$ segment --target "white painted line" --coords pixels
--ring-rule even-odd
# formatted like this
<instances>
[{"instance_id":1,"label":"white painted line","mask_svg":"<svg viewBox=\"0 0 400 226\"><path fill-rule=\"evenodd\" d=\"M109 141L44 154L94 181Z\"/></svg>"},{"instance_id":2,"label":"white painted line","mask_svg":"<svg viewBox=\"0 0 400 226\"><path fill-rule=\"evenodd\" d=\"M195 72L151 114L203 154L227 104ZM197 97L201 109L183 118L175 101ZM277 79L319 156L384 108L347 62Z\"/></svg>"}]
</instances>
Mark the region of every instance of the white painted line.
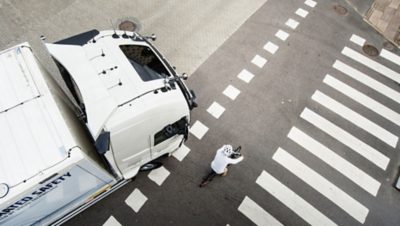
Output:
<instances>
[{"instance_id":1,"label":"white painted line","mask_svg":"<svg viewBox=\"0 0 400 226\"><path fill-rule=\"evenodd\" d=\"M211 114L211 115L217 119L222 115L225 110L225 108L221 106L221 105L214 101L211 105L207 110L207 112Z\"/></svg>"},{"instance_id":2,"label":"white painted line","mask_svg":"<svg viewBox=\"0 0 400 226\"><path fill-rule=\"evenodd\" d=\"M204 135L205 135L208 130L208 127L207 127L202 123L199 121L197 121L190 127L189 132L196 136L200 141Z\"/></svg>"},{"instance_id":3,"label":"white painted line","mask_svg":"<svg viewBox=\"0 0 400 226\"><path fill-rule=\"evenodd\" d=\"M300 8L298 9L297 9L295 13L299 16L303 17L304 19L308 14L309 12L301 8Z\"/></svg>"},{"instance_id":4,"label":"white painted line","mask_svg":"<svg viewBox=\"0 0 400 226\"><path fill-rule=\"evenodd\" d=\"M235 100L238 95L240 94L240 90L239 90L233 86L232 85L228 85L226 89L223 92L223 94L233 100Z\"/></svg>"},{"instance_id":5,"label":"white painted line","mask_svg":"<svg viewBox=\"0 0 400 226\"><path fill-rule=\"evenodd\" d=\"M290 20L289 18L285 24L289 27L293 29L293 30L296 29L299 24L299 22L297 22L297 21L290 18Z\"/></svg>"},{"instance_id":6,"label":"white painted line","mask_svg":"<svg viewBox=\"0 0 400 226\"><path fill-rule=\"evenodd\" d=\"M278 32L274 35L283 41L287 41L286 40L289 36L290 35L286 32L282 30L278 30Z\"/></svg>"},{"instance_id":7,"label":"white painted line","mask_svg":"<svg viewBox=\"0 0 400 226\"><path fill-rule=\"evenodd\" d=\"M364 206L339 188L326 179L316 172L301 162L284 150L280 148L278 148L277 152L273 155L273 159L294 174L306 183L319 192L361 223L364 223L368 214L369 210Z\"/></svg>"},{"instance_id":8,"label":"white painted line","mask_svg":"<svg viewBox=\"0 0 400 226\"><path fill-rule=\"evenodd\" d=\"M400 56L397 55L391 52L384 49L382 49L380 53L380 56L400 66Z\"/></svg>"},{"instance_id":9,"label":"white painted line","mask_svg":"<svg viewBox=\"0 0 400 226\"><path fill-rule=\"evenodd\" d=\"M247 83L249 83L252 79L254 76L254 75L245 69L243 69L238 75L237 77Z\"/></svg>"},{"instance_id":10,"label":"white painted line","mask_svg":"<svg viewBox=\"0 0 400 226\"><path fill-rule=\"evenodd\" d=\"M364 45L366 41L365 39L361 37L354 34L353 34L350 39L350 41L351 41L356 44L360 46L364 46Z\"/></svg>"},{"instance_id":11,"label":"white painted line","mask_svg":"<svg viewBox=\"0 0 400 226\"><path fill-rule=\"evenodd\" d=\"M259 67L260 68L262 68L265 64L267 61L266 59L258 55L257 55L252 59L251 63L252 63Z\"/></svg>"},{"instance_id":12,"label":"white painted line","mask_svg":"<svg viewBox=\"0 0 400 226\"><path fill-rule=\"evenodd\" d=\"M258 184L276 198L311 225L338 225L327 217L306 201L267 172L263 171L259 177L257 178L256 183Z\"/></svg>"},{"instance_id":13,"label":"white painted line","mask_svg":"<svg viewBox=\"0 0 400 226\"><path fill-rule=\"evenodd\" d=\"M182 161L190 151L190 149L186 146L183 144L182 145L179 149L172 153L172 154L177 160Z\"/></svg>"},{"instance_id":14,"label":"white painted line","mask_svg":"<svg viewBox=\"0 0 400 226\"><path fill-rule=\"evenodd\" d=\"M259 226L283 226L283 224L282 224L251 199L250 198L246 196L238 208L238 210L248 218L254 223Z\"/></svg>"},{"instance_id":15,"label":"white painted line","mask_svg":"<svg viewBox=\"0 0 400 226\"><path fill-rule=\"evenodd\" d=\"M148 175L149 179L150 179L156 183L157 185L161 186L162 184L170 174L170 172L164 167L162 166L158 168L151 171Z\"/></svg>"},{"instance_id":16,"label":"white painted line","mask_svg":"<svg viewBox=\"0 0 400 226\"><path fill-rule=\"evenodd\" d=\"M362 105L378 114L397 125L400 126L400 114L385 106L373 99L353 88L344 83L328 74L324 78L323 82L328 85Z\"/></svg>"},{"instance_id":17,"label":"white painted line","mask_svg":"<svg viewBox=\"0 0 400 226\"><path fill-rule=\"evenodd\" d=\"M318 3L312 0L307 0L303 3L309 6L310 7L314 8L317 4Z\"/></svg>"},{"instance_id":18,"label":"white painted line","mask_svg":"<svg viewBox=\"0 0 400 226\"><path fill-rule=\"evenodd\" d=\"M331 136L350 148L356 152L376 165L384 170L386 170L390 160L389 158L367 144L352 135L321 116L306 107L301 114L300 117L307 121L313 125Z\"/></svg>"},{"instance_id":19,"label":"white painted line","mask_svg":"<svg viewBox=\"0 0 400 226\"><path fill-rule=\"evenodd\" d=\"M112 216L111 215L103 225L104 226L123 226Z\"/></svg>"},{"instance_id":20,"label":"white painted line","mask_svg":"<svg viewBox=\"0 0 400 226\"><path fill-rule=\"evenodd\" d=\"M275 54L276 52L279 48L280 47L275 44L271 42L267 42L269 43L265 44L263 48L265 49L263 50L265 50L271 53L271 54Z\"/></svg>"},{"instance_id":21,"label":"white painted line","mask_svg":"<svg viewBox=\"0 0 400 226\"><path fill-rule=\"evenodd\" d=\"M345 176L363 189L368 192L374 196L376 196L380 186L379 182L361 170L322 144L295 127L293 127L290 131L288 135L289 138L329 165Z\"/></svg>"},{"instance_id":22,"label":"white painted line","mask_svg":"<svg viewBox=\"0 0 400 226\"><path fill-rule=\"evenodd\" d=\"M343 51L342 49L342 54L345 55L354 60L377 72L398 83L400 83L400 74L385 66L375 61L374 61L363 55L354 50L347 47L344 47Z\"/></svg>"},{"instance_id":23,"label":"white painted line","mask_svg":"<svg viewBox=\"0 0 400 226\"><path fill-rule=\"evenodd\" d=\"M126 204L130 207L137 213L148 199L148 198L141 193L139 189L135 188L135 190L129 195L125 201Z\"/></svg>"},{"instance_id":24,"label":"white painted line","mask_svg":"<svg viewBox=\"0 0 400 226\"><path fill-rule=\"evenodd\" d=\"M383 128L361 115L331 98L321 92L317 90L313 95L312 99L322 105L349 121L373 135L375 136L395 149L398 139L398 137Z\"/></svg>"},{"instance_id":25,"label":"white painted line","mask_svg":"<svg viewBox=\"0 0 400 226\"><path fill-rule=\"evenodd\" d=\"M385 85L371 78L365 74L349 66L338 60L337 59L333 65L333 67L352 78L365 85L384 95L400 104L400 93Z\"/></svg>"}]
</instances>

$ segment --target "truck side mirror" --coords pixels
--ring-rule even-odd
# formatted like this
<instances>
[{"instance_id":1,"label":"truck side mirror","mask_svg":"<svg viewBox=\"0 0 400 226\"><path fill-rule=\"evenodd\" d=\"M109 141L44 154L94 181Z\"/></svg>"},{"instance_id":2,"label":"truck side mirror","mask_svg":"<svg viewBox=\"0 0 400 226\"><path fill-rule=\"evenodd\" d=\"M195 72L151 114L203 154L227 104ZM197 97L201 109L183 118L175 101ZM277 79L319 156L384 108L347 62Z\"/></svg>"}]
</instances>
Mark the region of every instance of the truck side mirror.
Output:
<instances>
[{"instance_id":1,"label":"truck side mirror","mask_svg":"<svg viewBox=\"0 0 400 226\"><path fill-rule=\"evenodd\" d=\"M187 80L188 79L188 75L185 73L184 73L180 76L183 80Z\"/></svg>"}]
</instances>

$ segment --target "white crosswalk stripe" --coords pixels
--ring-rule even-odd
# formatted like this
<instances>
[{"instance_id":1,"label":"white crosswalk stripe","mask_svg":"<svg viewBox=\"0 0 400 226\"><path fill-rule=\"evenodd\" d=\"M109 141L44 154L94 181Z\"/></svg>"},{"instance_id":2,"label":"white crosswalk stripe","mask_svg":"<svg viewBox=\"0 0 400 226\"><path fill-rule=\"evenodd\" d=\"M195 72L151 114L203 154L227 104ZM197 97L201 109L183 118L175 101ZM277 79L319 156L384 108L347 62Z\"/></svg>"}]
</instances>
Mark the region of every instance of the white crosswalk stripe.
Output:
<instances>
[{"instance_id":1,"label":"white crosswalk stripe","mask_svg":"<svg viewBox=\"0 0 400 226\"><path fill-rule=\"evenodd\" d=\"M346 75L367 86L376 91L397 102L398 103L400 103L400 93L385 85L375 80L363 73L338 60L337 59L333 65L334 68L340 71Z\"/></svg>"},{"instance_id":2,"label":"white crosswalk stripe","mask_svg":"<svg viewBox=\"0 0 400 226\"><path fill-rule=\"evenodd\" d=\"M342 174L375 197L380 186L379 182L361 170L322 144L295 127L294 127L289 131L288 137L301 146L320 159Z\"/></svg>"},{"instance_id":3,"label":"white crosswalk stripe","mask_svg":"<svg viewBox=\"0 0 400 226\"><path fill-rule=\"evenodd\" d=\"M396 147L398 141L398 137L361 115L331 98L321 92L317 90L313 95L312 99L322 105L344 118L373 135L394 148Z\"/></svg>"},{"instance_id":4,"label":"white crosswalk stripe","mask_svg":"<svg viewBox=\"0 0 400 226\"><path fill-rule=\"evenodd\" d=\"M257 177L256 183L258 184L276 198L288 207L307 222L312 225L337 225L327 217L306 201L276 179L264 170L258 178Z\"/></svg>"},{"instance_id":5,"label":"white crosswalk stripe","mask_svg":"<svg viewBox=\"0 0 400 226\"><path fill-rule=\"evenodd\" d=\"M301 114L300 117L312 124L316 127L333 137L353 150L379 167L384 170L386 170L390 160L389 158L367 144L352 135L329 121L316 113L307 108L305 108Z\"/></svg>"},{"instance_id":6,"label":"white crosswalk stripe","mask_svg":"<svg viewBox=\"0 0 400 226\"><path fill-rule=\"evenodd\" d=\"M400 114L394 111L378 102L353 88L328 74L324 78L323 82L328 85L357 102L380 115L390 121L399 126L400 126Z\"/></svg>"},{"instance_id":7,"label":"white crosswalk stripe","mask_svg":"<svg viewBox=\"0 0 400 226\"><path fill-rule=\"evenodd\" d=\"M355 219L361 223L364 223L369 211L370 210L353 198L346 193L335 185L307 166L291 155L283 149L279 148L273 156L274 160L287 169L306 183L313 188L319 192L346 212Z\"/></svg>"},{"instance_id":8,"label":"white crosswalk stripe","mask_svg":"<svg viewBox=\"0 0 400 226\"><path fill-rule=\"evenodd\" d=\"M258 226L283 226L283 224L282 224L267 212L255 202L253 200L246 196L238 208L239 211L241 212Z\"/></svg>"},{"instance_id":9,"label":"white crosswalk stripe","mask_svg":"<svg viewBox=\"0 0 400 226\"><path fill-rule=\"evenodd\" d=\"M400 66L400 56L399 56L384 49L382 49L380 53L380 56Z\"/></svg>"}]
</instances>

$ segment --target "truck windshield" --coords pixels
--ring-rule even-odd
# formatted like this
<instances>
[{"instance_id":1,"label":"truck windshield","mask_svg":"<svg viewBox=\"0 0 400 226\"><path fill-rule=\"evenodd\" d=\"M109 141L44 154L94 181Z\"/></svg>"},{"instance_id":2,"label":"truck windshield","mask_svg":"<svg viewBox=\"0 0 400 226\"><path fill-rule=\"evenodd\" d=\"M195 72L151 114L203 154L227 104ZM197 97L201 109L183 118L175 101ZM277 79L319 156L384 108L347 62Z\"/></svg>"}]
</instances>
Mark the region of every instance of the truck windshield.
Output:
<instances>
[{"instance_id":1,"label":"truck windshield","mask_svg":"<svg viewBox=\"0 0 400 226\"><path fill-rule=\"evenodd\" d=\"M158 79L162 79L169 76L169 72L157 56L151 49L151 48L147 46L135 45L121 45L120 48L121 50L128 59L132 65L143 81L150 81Z\"/></svg>"}]
</instances>

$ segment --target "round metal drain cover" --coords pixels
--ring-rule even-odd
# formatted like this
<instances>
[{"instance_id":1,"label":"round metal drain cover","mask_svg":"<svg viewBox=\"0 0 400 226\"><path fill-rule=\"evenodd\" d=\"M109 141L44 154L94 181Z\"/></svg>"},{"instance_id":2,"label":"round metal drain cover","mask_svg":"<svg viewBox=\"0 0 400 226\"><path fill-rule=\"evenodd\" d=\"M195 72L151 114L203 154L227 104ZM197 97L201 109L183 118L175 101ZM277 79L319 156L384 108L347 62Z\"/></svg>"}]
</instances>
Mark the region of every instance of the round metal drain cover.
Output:
<instances>
[{"instance_id":1,"label":"round metal drain cover","mask_svg":"<svg viewBox=\"0 0 400 226\"><path fill-rule=\"evenodd\" d=\"M137 24L131 21L127 20L124 21L119 24L119 30L130 31L132 32L136 30L137 28Z\"/></svg>"},{"instance_id":2,"label":"round metal drain cover","mask_svg":"<svg viewBox=\"0 0 400 226\"><path fill-rule=\"evenodd\" d=\"M370 56L378 56L379 54L379 52L377 48L371 45L367 44L365 44L362 48L364 53Z\"/></svg>"},{"instance_id":3,"label":"round metal drain cover","mask_svg":"<svg viewBox=\"0 0 400 226\"><path fill-rule=\"evenodd\" d=\"M334 11L340 15L345 15L348 11L344 6L338 5L334 5L333 7Z\"/></svg>"},{"instance_id":4,"label":"round metal drain cover","mask_svg":"<svg viewBox=\"0 0 400 226\"><path fill-rule=\"evenodd\" d=\"M383 45L384 48L390 51L393 51L395 49L395 45L388 41L386 42L384 42Z\"/></svg>"}]
</instances>

